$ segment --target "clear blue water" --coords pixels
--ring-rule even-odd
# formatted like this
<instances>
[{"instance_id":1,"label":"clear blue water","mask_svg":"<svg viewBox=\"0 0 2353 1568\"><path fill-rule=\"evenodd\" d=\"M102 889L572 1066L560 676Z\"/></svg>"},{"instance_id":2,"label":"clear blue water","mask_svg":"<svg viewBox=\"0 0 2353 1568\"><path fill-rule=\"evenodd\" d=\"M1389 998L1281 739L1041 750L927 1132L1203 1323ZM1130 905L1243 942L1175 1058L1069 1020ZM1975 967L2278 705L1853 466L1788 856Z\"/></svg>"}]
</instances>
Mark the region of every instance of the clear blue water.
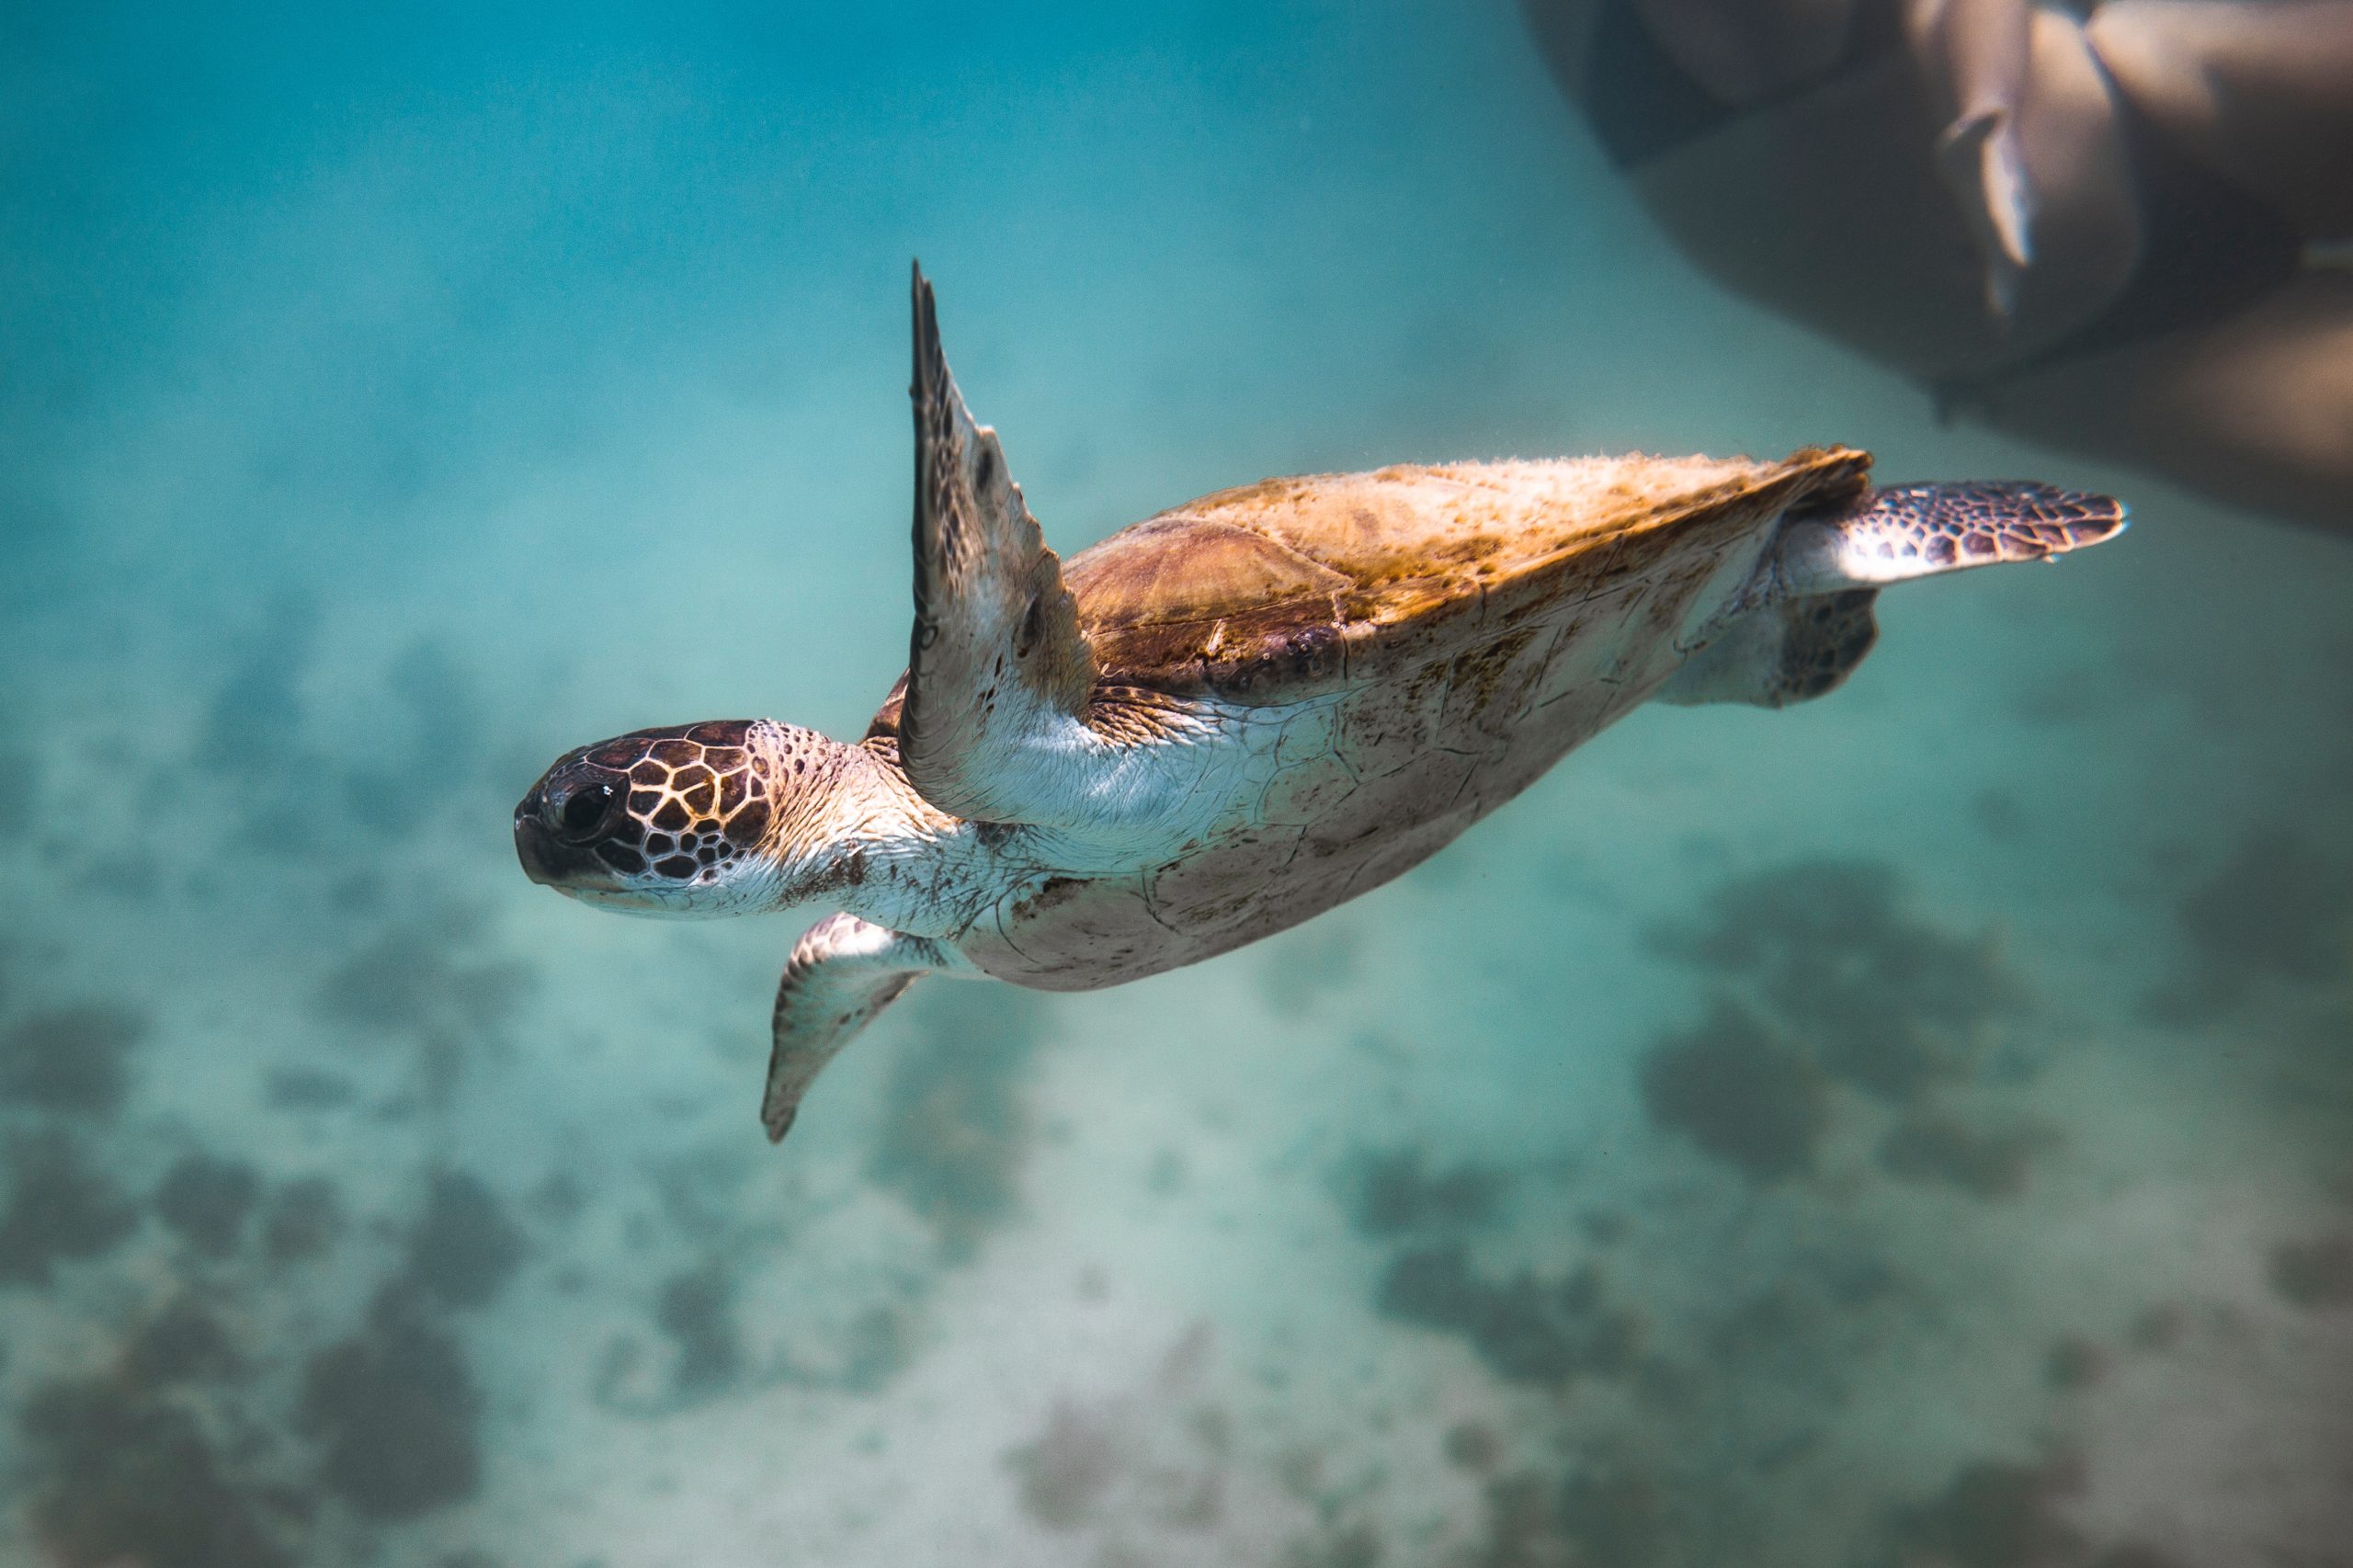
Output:
<instances>
[{"instance_id":1,"label":"clear blue water","mask_svg":"<svg viewBox=\"0 0 2353 1568\"><path fill-rule=\"evenodd\" d=\"M2353 1533L2353 551L2115 472L1938 424L1916 392L1712 290L1641 218L1500 6L1194 4L1158 8L416 7L369 20L287 6L13 15L0 59L0 767L10 806L1 914L0 1562L654 1568L745 1565L2341 1563ZM526 884L509 846L510 803L559 751L641 724L765 713L855 735L905 656L905 266L933 274L959 378L1065 551L1191 494L1267 474L1461 457L1869 446L1894 478L2025 473L2128 494L2140 527L2061 570L1984 573L1890 595L1881 647L1844 691L1793 710L1645 709L1422 869L1303 928L1198 969L1081 997L944 985L895 1009L834 1067L781 1151L755 1122L768 998L794 925L616 921Z\"/></svg>"}]
</instances>

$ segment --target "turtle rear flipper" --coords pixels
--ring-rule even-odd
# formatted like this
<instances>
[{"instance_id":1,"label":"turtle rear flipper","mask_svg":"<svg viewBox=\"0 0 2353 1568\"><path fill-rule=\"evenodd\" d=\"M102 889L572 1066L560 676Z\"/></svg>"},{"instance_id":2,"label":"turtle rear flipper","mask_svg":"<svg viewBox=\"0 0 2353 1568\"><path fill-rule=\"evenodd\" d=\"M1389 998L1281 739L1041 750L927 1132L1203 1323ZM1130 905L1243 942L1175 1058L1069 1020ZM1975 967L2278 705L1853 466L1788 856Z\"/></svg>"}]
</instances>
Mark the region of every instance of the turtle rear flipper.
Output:
<instances>
[{"instance_id":1,"label":"turtle rear flipper","mask_svg":"<svg viewBox=\"0 0 2353 1568\"><path fill-rule=\"evenodd\" d=\"M1774 549L1778 595L1802 596L1870 586L1984 565L2052 558L2111 539L2126 528L2127 508L2112 497L2028 482L1915 484L1874 489L1841 513L1790 520Z\"/></svg>"},{"instance_id":2,"label":"turtle rear flipper","mask_svg":"<svg viewBox=\"0 0 2353 1568\"><path fill-rule=\"evenodd\" d=\"M1874 490L1836 514L1797 518L1786 524L1753 584L1747 608L1726 619L1657 693L1658 700L1685 705L1735 701L1773 709L1822 695L1836 687L1872 648L1877 635L1873 607L1880 586L1911 578L2013 562L2050 559L2112 538L2126 527L2126 507L2112 498L2030 482L1904 485Z\"/></svg>"},{"instance_id":3,"label":"turtle rear flipper","mask_svg":"<svg viewBox=\"0 0 2353 1568\"><path fill-rule=\"evenodd\" d=\"M1875 588L1857 588L1837 593L1769 601L1734 618L1721 633L1694 653L1656 693L1657 700L1678 705L1740 703L1775 709L1826 694L1841 684L1876 642Z\"/></svg>"}]
</instances>

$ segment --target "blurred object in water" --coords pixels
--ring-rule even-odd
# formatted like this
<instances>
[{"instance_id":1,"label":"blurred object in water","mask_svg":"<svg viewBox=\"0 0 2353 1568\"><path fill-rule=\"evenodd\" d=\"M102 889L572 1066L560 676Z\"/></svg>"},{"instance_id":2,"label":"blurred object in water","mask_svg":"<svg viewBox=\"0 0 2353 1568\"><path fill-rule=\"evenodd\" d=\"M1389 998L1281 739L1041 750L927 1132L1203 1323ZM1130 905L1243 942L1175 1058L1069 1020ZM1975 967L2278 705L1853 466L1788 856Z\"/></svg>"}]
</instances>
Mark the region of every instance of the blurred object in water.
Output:
<instances>
[{"instance_id":1,"label":"blurred object in water","mask_svg":"<svg viewBox=\"0 0 2353 1568\"><path fill-rule=\"evenodd\" d=\"M2353 220L2353 7L2336 0L2115 0L2077 17L2007 0L1524 0L1540 49L1646 208L1688 257L1732 290L1838 340L1922 384L1944 408L2061 449L2143 467L2220 498L2332 530L2353 528L2344 497L2353 480L2353 278L2336 258Z\"/></svg>"}]
</instances>

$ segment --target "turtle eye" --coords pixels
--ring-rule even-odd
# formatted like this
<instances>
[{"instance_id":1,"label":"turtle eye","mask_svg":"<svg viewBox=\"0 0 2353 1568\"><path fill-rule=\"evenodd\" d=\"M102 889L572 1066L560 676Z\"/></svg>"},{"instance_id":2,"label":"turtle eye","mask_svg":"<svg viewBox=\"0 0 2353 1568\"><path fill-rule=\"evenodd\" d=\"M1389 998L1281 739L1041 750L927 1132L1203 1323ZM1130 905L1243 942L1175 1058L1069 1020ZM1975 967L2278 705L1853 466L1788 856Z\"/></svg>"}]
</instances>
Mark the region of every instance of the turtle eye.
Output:
<instances>
[{"instance_id":1,"label":"turtle eye","mask_svg":"<svg viewBox=\"0 0 2353 1568\"><path fill-rule=\"evenodd\" d=\"M582 786L563 800L559 811L560 834L567 840L575 843L585 843L599 835L610 818L616 801L616 792L610 784L594 783Z\"/></svg>"}]
</instances>

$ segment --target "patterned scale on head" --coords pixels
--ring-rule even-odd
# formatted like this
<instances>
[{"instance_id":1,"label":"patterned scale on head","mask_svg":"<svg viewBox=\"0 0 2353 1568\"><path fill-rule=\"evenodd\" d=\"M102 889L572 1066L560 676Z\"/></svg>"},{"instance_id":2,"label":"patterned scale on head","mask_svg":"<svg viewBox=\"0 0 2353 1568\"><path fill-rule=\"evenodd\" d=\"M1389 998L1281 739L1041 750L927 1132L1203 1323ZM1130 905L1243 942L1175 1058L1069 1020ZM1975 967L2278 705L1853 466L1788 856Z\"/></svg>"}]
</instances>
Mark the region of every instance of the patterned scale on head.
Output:
<instances>
[{"instance_id":1,"label":"patterned scale on head","mask_svg":"<svg viewBox=\"0 0 2353 1568\"><path fill-rule=\"evenodd\" d=\"M694 892L731 883L764 856L785 778L809 766L790 728L768 722L732 720L638 731L573 752L558 761L517 808L518 838L534 878L607 903L656 913L684 903L709 908Z\"/></svg>"}]
</instances>

